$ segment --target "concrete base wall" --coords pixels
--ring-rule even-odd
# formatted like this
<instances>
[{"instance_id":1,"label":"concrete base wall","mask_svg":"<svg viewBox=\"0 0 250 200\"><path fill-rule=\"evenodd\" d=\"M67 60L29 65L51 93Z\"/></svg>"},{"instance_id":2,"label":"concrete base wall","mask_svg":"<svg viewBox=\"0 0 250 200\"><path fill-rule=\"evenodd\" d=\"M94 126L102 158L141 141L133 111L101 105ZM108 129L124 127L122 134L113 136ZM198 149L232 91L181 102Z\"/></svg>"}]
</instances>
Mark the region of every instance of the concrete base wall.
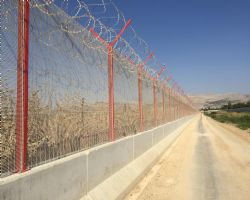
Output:
<instances>
[{"instance_id":1,"label":"concrete base wall","mask_svg":"<svg viewBox=\"0 0 250 200\"><path fill-rule=\"evenodd\" d=\"M33 168L25 173L17 174L4 178L0 179L0 200L48 200L52 199L59 200L63 200L78 199L82 196L86 194L87 190L87 155L85 152L83 152L55 161Z\"/></svg>"},{"instance_id":2,"label":"concrete base wall","mask_svg":"<svg viewBox=\"0 0 250 200\"><path fill-rule=\"evenodd\" d=\"M34 168L22 174L17 174L4 178L0 179L0 200L78 200L80 199L103 200L121 199L141 177L159 158L159 157L166 149L178 136L183 128L188 124L192 117L186 117L176 121L171 122L148 131L131 136L84 151Z\"/></svg>"}]
</instances>

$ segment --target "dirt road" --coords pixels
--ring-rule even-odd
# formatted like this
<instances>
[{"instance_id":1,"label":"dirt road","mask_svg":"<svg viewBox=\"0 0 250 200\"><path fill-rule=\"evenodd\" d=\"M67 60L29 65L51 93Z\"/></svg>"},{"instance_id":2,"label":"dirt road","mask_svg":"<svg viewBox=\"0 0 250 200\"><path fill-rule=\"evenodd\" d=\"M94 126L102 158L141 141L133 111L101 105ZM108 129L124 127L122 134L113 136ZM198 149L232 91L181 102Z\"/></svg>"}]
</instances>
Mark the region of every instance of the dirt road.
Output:
<instances>
[{"instance_id":1,"label":"dirt road","mask_svg":"<svg viewBox=\"0 0 250 200\"><path fill-rule=\"evenodd\" d=\"M183 132L182 134L160 160L144 178L131 192L125 199L128 200L166 200L170 199L177 200L208 200L212 199L231 200L250 200L250 134L228 125L223 125L205 116L199 115L193 121Z\"/></svg>"}]
</instances>

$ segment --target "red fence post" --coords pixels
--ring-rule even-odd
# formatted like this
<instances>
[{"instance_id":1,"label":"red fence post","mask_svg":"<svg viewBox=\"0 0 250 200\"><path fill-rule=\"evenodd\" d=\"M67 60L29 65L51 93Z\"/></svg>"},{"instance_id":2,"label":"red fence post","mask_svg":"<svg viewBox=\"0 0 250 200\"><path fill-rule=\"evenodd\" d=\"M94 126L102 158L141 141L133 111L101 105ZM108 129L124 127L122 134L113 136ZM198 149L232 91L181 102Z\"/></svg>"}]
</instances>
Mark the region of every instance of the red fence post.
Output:
<instances>
[{"instance_id":1,"label":"red fence post","mask_svg":"<svg viewBox=\"0 0 250 200\"><path fill-rule=\"evenodd\" d=\"M176 115L176 119L179 119L179 97L177 92L176 94L176 111L177 109Z\"/></svg>"},{"instance_id":2,"label":"red fence post","mask_svg":"<svg viewBox=\"0 0 250 200\"><path fill-rule=\"evenodd\" d=\"M169 121L171 121L171 90L169 86L168 89L169 97L169 101L168 105L169 109L168 108L169 112ZM172 78L172 76L168 77L168 79L166 81L167 84Z\"/></svg>"},{"instance_id":3,"label":"red fence post","mask_svg":"<svg viewBox=\"0 0 250 200\"><path fill-rule=\"evenodd\" d=\"M119 33L113 41L108 44L103 38L101 38L99 34L94 31L91 27L89 31L102 43L107 46L108 54L108 81L109 99L109 103L108 101L109 107L109 139L110 141L114 141L115 139L115 126L114 117L115 119L114 112L115 111L114 104L114 77L113 58L113 47L115 44L119 39L123 33L125 31L132 21L130 18L123 27Z\"/></svg>"},{"instance_id":4,"label":"red fence post","mask_svg":"<svg viewBox=\"0 0 250 200\"><path fill-rule=\"evenodd\" d=\"M178 105L178 99L176 94L176 90L174 94L175 98L175 121L177 119Z\"/></svg>"},{"instance_id":5,"label":"red fence post","mask_svg":"<svg viewBox=\"0 0 250 200\"><path fill-rule=\"evenodd\" d=\"M169 120L168 111L169 113L168 102L168 89L166 85L165 87L165 102L166 100L165 105L165 122L168 122Z\"/></svg>"},{"instance_id":6,"label":"red fence post","mask_svg":"<svg viewBox=\"0 0 250 200\"><path fill-rule=\"evenodd\" d=\"M17 88L16 111L16 151L15 164L16 172L24 172L27 168L27 148L28 126L28 65L29 57L28 59L29 39L29 14L30 10L29 4L29 0L23 1L19 0L18 9L18 48L17 71Z\"/></svg>"},{"instance_id":7,"label":"red fence post","mask_svg":"<svg viewBox=\"0 0 250 200\"><path fill-rule=\"evenodd\" d=\"M172 116L173 122L175 119L175 103L174 92L175 91L171 90L171 93L172 97L171 95L172 103L173 111Z\"/></svg>"},{"instance_id":8,"label":"red fence post","mask_svg":"<svg viewBox=\"0 0 250 200\"><path fill-rule=\"evenodd\" d=\"M163 115L163 119L162 119L165 124L165 89L163 85L162 92L162 103Z\"/></svg>"},{"instance_id":9,"label":"red fence post","mask_svg":"<svg viewBox=\"0 0 250 200\"><path fill-rule=\"evenodd\" d=\"M176 120L176 98L175 91L173 91L173 98L174 112L174 120Z\"/></svg>"},{"instance_id":10,"label":"red fence post","mask_svg":"<svg viewBox=\"0 0 250 200\"><path fill-rule=\"evenodd\" d=\"M138 66L138 97L139 113L140 129L141 132L144 131L144 122L143 111L142 100L143 102L142 95L142 72L143 68L146 64L152 57L154 53L155 52L152 52L141 65Z\"/></svg>"},{"instance_id":11,"label":"red fence post","mask_svg":"<svg viewBox=\"0 0 250 200\"><path fill-rule=\"evenodd\" d=\"M171 89L170 88L168 89L169 93L169 121L172 121L171 110Z\"/></svg>"},{"instance_id":12,"label":"red fence post","mask_svg":"<svg viewBox=\"0 0 250 200\"><path fill-rule=\"evenodd\" d=\"M179 103L179 107L178 105L179 109L178 107L179 111L179 118L181 118L181 103L180 92L178 95Z\"/></svg>"},{"instance_id":13,"label":"red fence post","mask_svg":"<svg viewBox=\"0 0 250 200\"><path fill-rule=\"evenodd\" d=\"M156 88L157 90L156 86L156 82L157 81L153 80L153 96L154 110L154 123L156 127L157 125L157 113L158 115L157 110L157 100L156 91L157 93Z\"/></svg>"},{"instance_id":14,"label":"red fence post","mask_svg":"<svg viewBox=\"0 0 250 200\"><path fill-rule=\"evenodd\" d=\"M183 108L182 95L180 95L180 116L183 117L183 109L181 108Z\"/></svg>"},{"instance_id":15,"label":"red fence post","mask_svg":"<svg viewBox=\"0 0 250 200\"><path fill-rule=\"evenodd\" d=\"M138 99L139 103L138 101L139 109L139 116L140 130L141 132L144 131L144 123L143 114L142 99L142 69L140 65L138 68Z\"/></svg>"},{"instance_id":16,"label":"red fence post","mask_svg":"<svg viewBox=\"0 0 250 200\"><path fill-rule=\"evenodd\" d=\"M108 46L108 81L109 99L109 140L112 141L113 141L115 137L114 134L114 79L113 70L114 72L113 65L113 46L109 45Z\"/></svg>"}]
</instances>

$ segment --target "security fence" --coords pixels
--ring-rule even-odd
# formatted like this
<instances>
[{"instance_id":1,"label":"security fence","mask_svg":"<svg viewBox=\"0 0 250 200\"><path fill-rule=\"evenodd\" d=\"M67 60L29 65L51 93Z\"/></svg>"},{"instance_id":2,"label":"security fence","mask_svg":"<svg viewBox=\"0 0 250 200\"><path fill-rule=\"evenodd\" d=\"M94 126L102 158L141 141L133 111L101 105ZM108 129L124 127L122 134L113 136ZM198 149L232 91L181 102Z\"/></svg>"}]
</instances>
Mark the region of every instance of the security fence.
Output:
<instances>
[{"instance_id":1,"label":"security fence","mask_svg":"<svg viewBox=\"0 0 250 200\"><path fill-rule=\"evenodd\" d=\"M10 0L1 2L1 72L0 93L1 97L0 146L1 159L0 168L1 177L18 172L23 172L33 167L100 144L141 132L190 114L195 111L187 97L173 81L163 73L163 69L144 41L138 37L131 25L131 20L126 20L114 4L109 1L91 2L75 0L56 0L52 1L44 0ZM109 17L108 11L116 17Z\"/></svg>"}]
</instances>

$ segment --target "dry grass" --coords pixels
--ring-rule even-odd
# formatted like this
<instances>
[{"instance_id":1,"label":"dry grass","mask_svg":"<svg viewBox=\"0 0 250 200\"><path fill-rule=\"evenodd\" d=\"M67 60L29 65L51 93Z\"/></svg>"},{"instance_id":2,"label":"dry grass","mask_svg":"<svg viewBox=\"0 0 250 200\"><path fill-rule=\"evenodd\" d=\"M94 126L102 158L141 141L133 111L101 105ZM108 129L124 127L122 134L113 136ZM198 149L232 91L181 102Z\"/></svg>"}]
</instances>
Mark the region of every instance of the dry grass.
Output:
<instances>
[{"instance_id":1,"label":"dry grass","mask_svg":"<svg viewBox=\"0 0 250 200\"><path fill-rule=\"evenodd\" d=\"M78 98L65 99L59 103L58 102L53 105L43 104L39 96L38 92L32 92L29 98L29 110L28 127L29 131L28 136L28 161L30 166L34 166L46 161L52 159L64 156L73 152L89 148L95 145L103 143L108 141L108 104L103 102L92 104L83 103L82 99ZM1 149L2 159L2 172L14 171L15 143L15 99L13 93L7 90L6 89L2 96L4 106L1 110L2 123L1 126L1 140L4 145ZM138 108L137 104L115 104L115 130L117 138L123 137L127 135L138 133Z\"/></svg>"},{"instance_id":2,"label":"dry grass","mask_svg":"<svg viewBox=\"0 0 250 200\"><path fill-rule=\"evenodd\" d=\"M59 158L77 151L83 150L108 141L108 104L104 102L94 103L91 104L84 102L84 98L75 96L73 97L66 97L60 101L51 101L47 103L42 102L42 98L38 91L31 91L29 96L28 139L28 166L32 167L53 159ZM16 138L15 131L15 111L16 101L14 92L5 88L2 92L2 105L4 105L1 110L2 123L1 126L1 140L4 145L1 147L2 163L1 170L5 173L14 171L15 165L15 142ZM139 132L139 116L137 103L115 103L115 129L116 139ZM151 129L155 126L154 121L154 117L153 104L143 104L145 130ZM162 104L159 100L158 111L158 124L164 123L162 108ZM46 99L52 99L51 96Z\"/></svg>"}]
</instances>

